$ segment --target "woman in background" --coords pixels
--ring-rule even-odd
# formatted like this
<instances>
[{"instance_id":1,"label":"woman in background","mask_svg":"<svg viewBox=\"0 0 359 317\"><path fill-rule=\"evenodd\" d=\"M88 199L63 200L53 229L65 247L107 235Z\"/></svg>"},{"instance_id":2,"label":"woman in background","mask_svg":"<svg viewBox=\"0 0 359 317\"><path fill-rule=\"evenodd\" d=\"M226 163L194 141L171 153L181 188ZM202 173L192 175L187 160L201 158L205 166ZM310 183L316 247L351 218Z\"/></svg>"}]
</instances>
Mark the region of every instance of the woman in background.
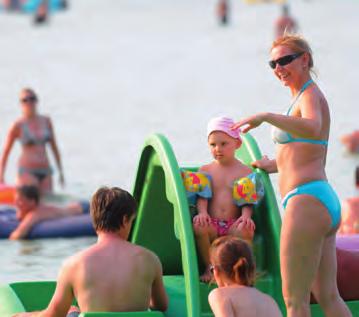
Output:
<instances>
[{"instance_id":1,"label":"woman in background","mask_svg":"<svg viewBox=\"0 0 359 317\"><path fill-rule=\"evenodd\" d=\"M0 183L5 183L5 172L7 161L15 140L19 140L22 146L20 157L18 162L17 185L35 185L39 187L41 193L51 193L53 188L52 183L52 171L45 146L49 143L52 150L59 170L61 186L64 186L64 178L60 155L56 141L52 124L50 118L39 114L37 110L38 97L32 89L28 88L24 88L20 93L20 102L22 113L21 117L13 123L7 134L3 150L0 159Z\"/></svg>"}]
</instances>

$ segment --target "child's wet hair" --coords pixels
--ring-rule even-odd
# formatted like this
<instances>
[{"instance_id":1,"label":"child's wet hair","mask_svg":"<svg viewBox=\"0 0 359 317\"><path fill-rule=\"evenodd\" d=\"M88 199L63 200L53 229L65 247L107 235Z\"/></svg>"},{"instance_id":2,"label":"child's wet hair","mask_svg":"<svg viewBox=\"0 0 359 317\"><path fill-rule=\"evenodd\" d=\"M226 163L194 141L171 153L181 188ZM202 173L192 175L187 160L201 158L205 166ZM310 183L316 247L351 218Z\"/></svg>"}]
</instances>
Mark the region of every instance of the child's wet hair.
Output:
<instances>
[{"instance_id":1,"label":"child's wet hair","mask_svg":"<svg viewBox=\"0 0 359 317\"><path fill-rule=\"evenodd\" d=\"M248 286L253 286L255 277L255 263L251 248L247 242L236 237L230 236L224 236L215 240L212 244L210 250L210 254L212 265L225 274L229 278L238 284Z\"/></svg>"}]
</instances>

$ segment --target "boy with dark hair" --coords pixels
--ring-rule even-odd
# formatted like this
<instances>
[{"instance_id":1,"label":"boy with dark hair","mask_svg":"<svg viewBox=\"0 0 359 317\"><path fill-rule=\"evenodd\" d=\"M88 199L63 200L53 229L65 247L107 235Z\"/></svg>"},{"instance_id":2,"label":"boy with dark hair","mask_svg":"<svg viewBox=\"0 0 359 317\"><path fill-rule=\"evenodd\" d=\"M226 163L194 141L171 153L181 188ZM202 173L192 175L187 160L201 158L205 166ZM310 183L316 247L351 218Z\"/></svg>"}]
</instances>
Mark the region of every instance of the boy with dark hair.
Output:
<instances>
[{"instance_id":1,"label":"boy with dark hair","mask_svg":"<svg viewBox=\"0 0 359 317\"><path fill-rule=\"evenodd\" d=\"M55 293L46 310L39 312L21 313L14 316L26 316L65 317L68 312L75 294L80 311L72 308L71 316L77 316L80 312L108 312L145 311L149 308L163 311L167 310L168 300L164 287L162 276L162 266L157 256L149 250L131 243L127 240L136 212L136 202L128 192L116 187L111 188L101 187L93 196L91 203L91 214L98 237L96 244L74 255L65 262L60 272Z\"/></svg>"},{"instance_id":2,"label":"boy with dark hair","mask_svg":"<svg viewBox=\"0 0 359 317\"><path fill-rule=\"evenodd\" d=\"M113 231L117 231L119 227L123 225L124 218L130 218L136 213L137 205L134 199L128 192L116 187L110 189L106 187L102 187L95 193L91 202L91 213L94 227L96 231L105 231L109 232Z\"/></svg>"}]
</instances>

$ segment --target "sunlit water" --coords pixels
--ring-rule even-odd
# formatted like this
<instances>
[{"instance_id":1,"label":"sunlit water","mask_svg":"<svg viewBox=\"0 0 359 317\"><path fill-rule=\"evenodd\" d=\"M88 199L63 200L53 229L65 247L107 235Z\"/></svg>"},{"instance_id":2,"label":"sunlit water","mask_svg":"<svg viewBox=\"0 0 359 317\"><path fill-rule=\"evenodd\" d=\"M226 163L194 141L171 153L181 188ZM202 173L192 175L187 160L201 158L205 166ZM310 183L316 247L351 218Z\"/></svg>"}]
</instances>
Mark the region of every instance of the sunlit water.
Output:
<instances>
[{"instance_id":1,"label":"sunlit water","mask_svg":"<svg viewBox=\"0 0 359 317\"><path fill-rule=\"evenodd\" d=\"M0 141L3 145L6 131L11 123L20 113L17 98L21 87L32 86L40 96L40 111L52 117L62 155L67 182L66 192L88 197L101 185L116 185L132 190L140 151L146 136L155 132L163 133L170 141L180 164L200 164L210 160L206 142L206 123L212 116L226 114L236 119L260 111L283 112L289 104L290 94L275 78L267 65L268 51L273 35L273 23L280 13L280 8L274 4L248 5L241 1L232 1L231 26L223 28L218 25L214 15L215 0L160 0L156 1L134 0L78 0L70 2L70 11L55 14L47 27L32 27L30 16L0 13ZM359 77L359 24L358 20L359 2L355 0L298 1L291 1L291 11L312 46L318 76L317 81L326 94L331 108L332 124L327 169L328 177L342 199L354 195L353 174L359 158L346 153L339 140L341 135L358 128L357 96ZM54 279L63 259L93 242L94 238L58 239L20 242L0 241L0 282L23 280ZM269 125L264 125L253 132L263 153L273 157L274 147L269 136ZM19 148L17 144L9 160L6 178L10 183L14 178ZM276 188L276 177L272 177Z\"/></svg>"}]
</instances>

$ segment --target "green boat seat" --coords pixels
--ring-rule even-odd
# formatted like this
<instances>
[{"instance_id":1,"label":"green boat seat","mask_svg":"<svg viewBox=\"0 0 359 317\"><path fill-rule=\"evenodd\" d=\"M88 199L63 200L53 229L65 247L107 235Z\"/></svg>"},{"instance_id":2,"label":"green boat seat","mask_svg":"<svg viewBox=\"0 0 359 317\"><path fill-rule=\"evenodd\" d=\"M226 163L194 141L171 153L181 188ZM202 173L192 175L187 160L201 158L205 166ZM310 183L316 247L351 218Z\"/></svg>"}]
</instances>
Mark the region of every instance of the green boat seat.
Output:
<instances>
[{"instance_id":1,"label":"green boat seat","mask_svg":"<svg viewBox=\"0 0 359 317\"><path fill-rule=\"evenodd\" d=\"M106 312L94 312L82 313L78 316L80 317L162 317L166 316L161 312L157 311L146 311L144 312L110 312L112 313Z\"/></svg>"}]
</instances>

